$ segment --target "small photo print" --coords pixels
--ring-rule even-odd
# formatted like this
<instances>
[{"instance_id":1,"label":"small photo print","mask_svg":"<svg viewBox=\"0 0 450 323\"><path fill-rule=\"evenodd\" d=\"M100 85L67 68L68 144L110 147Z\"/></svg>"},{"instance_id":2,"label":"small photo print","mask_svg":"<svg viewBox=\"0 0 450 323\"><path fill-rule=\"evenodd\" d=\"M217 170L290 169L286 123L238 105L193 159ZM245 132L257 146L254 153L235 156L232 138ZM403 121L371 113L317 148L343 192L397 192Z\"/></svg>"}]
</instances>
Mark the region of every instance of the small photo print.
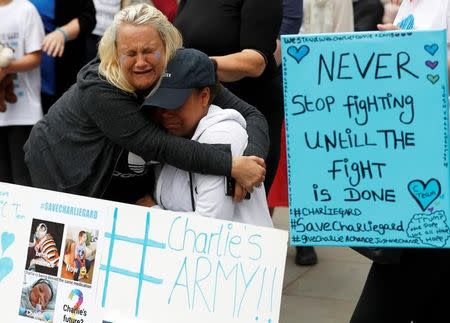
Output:
<instances>
[{"instance_id":1,"label":"small photo print","mask_svg":"<svg viewBox=\"0 0 450 323\"><path fill-rule=\"evenodd\" d=\"M44 278L29 274L25 274L25 277L21 295L19 311L19 315L46 322L53 322L53 319L56 301L57 291L57 282L54 281L48 278Z\"/></svg>"},{"instance_id":2,"label":"small photo print","mask_svg":"<svg viewBox=\"0 0 450 323\"><path fill-rule=\"evenodd\" d=\"M24 269L47 274L53 276L57 276L64 228L64 224L57 223L38 219L33 219L31 228L28 252L27 257L26 268Z\"/></svg>"},{"instance_id":3,"label":"small photo print","mask_svg":"<svg viewBox=\"0 0 450 323\"><path fill-rule=\"evenodd\" d=\"M63 263L61 271L61 278L90 284L92 283L95 259L97 247L97 243L99 231L97 230L91 230L82 228L68 227L66 237L64 250Z\"/></svg>"}]
</instances>

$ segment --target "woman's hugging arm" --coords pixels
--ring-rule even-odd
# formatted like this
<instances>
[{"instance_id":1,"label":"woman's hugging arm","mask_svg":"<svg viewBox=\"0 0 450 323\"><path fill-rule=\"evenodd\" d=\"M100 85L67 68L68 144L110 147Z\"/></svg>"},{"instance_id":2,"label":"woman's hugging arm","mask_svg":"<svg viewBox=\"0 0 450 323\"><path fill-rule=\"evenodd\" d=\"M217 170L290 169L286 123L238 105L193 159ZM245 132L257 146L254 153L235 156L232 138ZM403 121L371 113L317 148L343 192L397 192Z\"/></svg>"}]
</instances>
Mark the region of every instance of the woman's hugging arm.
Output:
<instances>
[{"instance_id":1,"label":"woman's hugging arm","mask_svg":"<svg viewBox=\"0 0 450 323\"><path fill-rule=\"evenodd\" d=\"M202 144L186 139L169 135L146 117L140 110L138 99L131 94L127 94L106 83L91 92L83 95L82 103L93 121L108 138L125 149L138 155L148 161L153 160L169 164L181 169L194 172L218 175L230 175L232 162L229 145L214 145Z\"/></svg>"},{"instance_id":2,"label":"woman's hugging arm","mask_svg":"<svg viewBox=\"0 0 450 323\"><path fill-rule=\"evenodd\" d=\"M229 108L237 110L245 119L247 124L248 142L247 148L244 152L244 156L249 156L254 155L264 159L267 155L269 150L270 142L268 134L268 125L266 120L262 113L253 106L240 99L223 86L222 85L213 102L215 104L225 109L229 109Z\"/></svg>"}]
</instances>

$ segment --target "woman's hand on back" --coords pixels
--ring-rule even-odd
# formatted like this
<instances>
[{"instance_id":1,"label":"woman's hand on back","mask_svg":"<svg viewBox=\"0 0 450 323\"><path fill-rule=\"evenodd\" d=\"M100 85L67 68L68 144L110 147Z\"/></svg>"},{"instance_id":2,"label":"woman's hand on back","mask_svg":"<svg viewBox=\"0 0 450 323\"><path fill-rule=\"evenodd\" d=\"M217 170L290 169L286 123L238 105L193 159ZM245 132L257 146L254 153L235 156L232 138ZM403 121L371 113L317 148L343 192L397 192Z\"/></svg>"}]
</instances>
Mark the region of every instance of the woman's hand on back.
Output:
<instances>
[{"instance_id":1,"label":"woman's hand on back","mask_svg":"<svg viewBox=\"0 0 450 323\"><path fill-rule=\"evenodd\" d=\"M265 179L266 169L264 159L254 156L241 156L233 158L232 165L231 176L236 179L237 183L241 184L246 191L252 192L254 187L262 185Z\"/></svg>"}]
</instances>

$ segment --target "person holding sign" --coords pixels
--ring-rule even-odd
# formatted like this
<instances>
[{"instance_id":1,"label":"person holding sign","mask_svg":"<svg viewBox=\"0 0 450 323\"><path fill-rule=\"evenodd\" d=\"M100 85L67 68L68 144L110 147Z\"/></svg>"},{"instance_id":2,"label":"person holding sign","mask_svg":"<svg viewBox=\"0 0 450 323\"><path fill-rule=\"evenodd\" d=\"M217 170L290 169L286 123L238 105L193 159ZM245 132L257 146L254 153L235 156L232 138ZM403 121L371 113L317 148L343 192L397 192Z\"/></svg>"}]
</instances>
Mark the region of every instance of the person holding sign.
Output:
<instances>
[{"instance_id":1,"label":"person holding sign","mask_svg":"<svg viewBox=\"0 0 450 323\"><path fill-rule=\"evenodd\" d=\"M153 117L169 134L190 139L202 143L217 144L230 144L233 156L241 156L247 145L246 123L242 116L234 110L228 109L224 110L217 106L211 104L218 87L214 64L205 53L192 49L179 49L172 60L168 63L167 71L157 91L144 102L143 108L149 111ZM270 217L263 187L255 189L250 198L238 204L233 203L231 196L227 196L227 182L225 177L197 174L184 171L165 163L159 171L155 192L155 196L159 206L165 209L175 211L193 212L198 215L263 226L271 227L272 223ZM149 197L150 205L154 204Z\"/></svg>"},{"instance_id":2,"label":"person holding sign","mask_svg":"<svg viewBox=\"0 0 450 323\"><path fill-rule=\"evenodd\" d=\"M143 196L147 187L141 185L142 176L146 175L146 161L157 160L189 171L222 175L230 175L248 191L252 191L254 186L261 184L265 177L264 158L268 149L267 126L262 114L224 89L216 98L216 102L226 108L235 108L246 117L250 139L245 154L261 156L231 157L229 146L215 146L202 144L167 134L144 115L140 109L141 103L157 89L167 63L182 43L181 35L160 11L146 3L125 8L116 15L112 24L108 27L99 44L99 59L92 61L79 72L77 82L56 102L49 113L35 125L25 146L25 159L31 174L33 185L42 188L95 197L133 203ZM236 190L236 198L243 198L246 193L239 185ZM124 192L135 192L134 196L123 197Z\"/></svg>"},{"instance_id":3,"label":"person holding sign","mask_svg":"<svg viewBox=\"0 0 450 323\"><path fill-rule=\"evenodd\" d=\"M447 322L448 318L447 308L448 304L448 289L450 285L450 249L404 249L399 251L400 256L398 263L388 264L373 263L367 277L365 285L351 319L350 323L376 323L383 322L408 323L412 322L417 323ZM431 29L447 29L450 24L450 0L404 0L393 24L378 25L379 30L414 29L422 30ZM449 35L447 33L447 47L449 47L450 41ZM395 4L401 4L399 0L391 0Z\"/></svg>"}]
</instances>

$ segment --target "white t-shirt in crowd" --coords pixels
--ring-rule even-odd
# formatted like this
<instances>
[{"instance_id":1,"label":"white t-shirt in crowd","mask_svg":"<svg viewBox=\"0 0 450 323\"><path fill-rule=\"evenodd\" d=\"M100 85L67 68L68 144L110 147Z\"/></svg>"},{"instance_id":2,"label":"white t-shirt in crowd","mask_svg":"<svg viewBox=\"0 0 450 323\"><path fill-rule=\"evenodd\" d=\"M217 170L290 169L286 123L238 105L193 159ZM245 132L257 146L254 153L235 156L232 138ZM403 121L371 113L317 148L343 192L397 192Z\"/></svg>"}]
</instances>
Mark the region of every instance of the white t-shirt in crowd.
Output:
<instances>
[{"instance_id":1,"label":"white t-shirt in crowd","mask_svg":"<svg viewBox=\"0 0 450 323\"><path fill-rule=\"evenodd\" d=\"M94 0L94 3L96 11L96 24L95 28L92 33L95 35L102 36L107 28L112 22L115 14L120 11L121 0Z\"/></svg>"},{"instance_id":2,"label":"white t-shirt in crowd","mask_svg":"<svg viewBox=\"0 0 450 323\"><path fill-rule=\"evenodd\" d=\"M439 29L447 29L450 24L450 0L403 0L395 19L394 24L401 27L403 29L426 30ZM450 35L448 32L447 37L447 48L450 44Z\"/></svg>"},{"instance_id":3,"label":"white t-shirt in crowd","mask_svg":"<svg viewBox=\"0 0 450 323\"><path fill-rule=\"evenodd\" d=\"M141 3L145 3L153 5L152 0L94 0L94 3L96 11L96 25L92 33L98 36L102 36L107 28L113 21L115 14L121 10L121 6L123 8L130 5Z\"/></svg>"},{"instance_id":4,"label":"white t-shirt in crowd","mask_svg":"<svg viewBox=\"0 0 450 323\"><path fill-rule=\"evenodd\" d=\"M0 7L0 42L14 49L14 53L15 59L21 58L26 54L41 50L44 36L44 29L42 21L36 8L27 0L14 0L10 3ZM33 125L42 118L42 113L40 93L41 85L40 69L39 66L26 72L16 73L17 77L14 81L15 93L18 98L17 103L13 104L7 103L7 111L0 114L0 126L27 125Z\"/></svg>"}]
</instances>

